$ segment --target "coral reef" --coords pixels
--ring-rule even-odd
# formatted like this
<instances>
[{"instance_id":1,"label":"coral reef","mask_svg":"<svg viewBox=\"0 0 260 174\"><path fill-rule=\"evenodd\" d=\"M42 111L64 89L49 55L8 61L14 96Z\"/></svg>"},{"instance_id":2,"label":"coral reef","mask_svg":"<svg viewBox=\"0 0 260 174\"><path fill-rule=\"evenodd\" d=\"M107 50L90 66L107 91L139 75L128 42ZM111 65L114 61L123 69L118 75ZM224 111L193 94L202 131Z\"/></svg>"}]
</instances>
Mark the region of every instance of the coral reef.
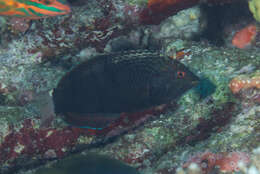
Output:
<instances>
[{"instance_id":1,"label":"coral reef","mask_svg":"<svg viewBox=\"0 0 260 174\"><path fill-rule=\"evenodd\" d=\"M239 162L241 162L247 165L249 163L250 159L248 154L241 152L234 152L224 153L224 152L216 154L209 152L206 152L202 153L190 158L183 166L185 168L189 167L192 163L196 163L199 166L202 173L211 173L211 171L215 168L221 172L230 172L239 171Z\"/></svg>"},{"instance_id":2,"label":"coral reef","mask_svg":"<svg viewBox=\"0 0 260 174\"><path fill-rule=\"evenodd\" d=\"M2 164L12 162L14 166L16 158L23 156L23 155L28 156L35 155L39 157L48 159L55 158L60 158L75 145L79 138L81 134L85 134L83 129L72 128L66 127L58 129L49 127L50 128L39 128L37 124L40 121L36 119L25 119L19 126L15 127L10 127L6 128L8 132L5 135L1 135L4 137L0 146L0 152L1 156L0 160ZM27 161L28 163L31 161Z\"/></svg>"},{"instance_id":3,"label":"coral reef","mask_svg":"<svg viewBox=\"0 0 260 174\"><path fill-rule=\"evenodd\" d=\"M235 34L232 40L232 44L237 47L242 49L247 47L252 43L255 38L257 34L257 29L255 25L251 24L239 31Z\"/></svg>"},{"instance_id":4,"label":"coral reef","mask_svg":"<svg viewBox=\"0 0 260 174\"><path fill-rule=\"evenodd\" d=\"M29 23L17 22L13 19L0 17L0 126L0 173L7 174L13 173L26 174L31 174L34 169L42 165L48 166L54 160L69 156L74 153L84 153L93 152L106 155L124 162L139 170L142 174L166 174L178 172L203 172L200 165L192 163L185 169L181 167L190 159L222 155L222 158L215 161L224 168L221 162L229 159L228 154L234 157L234 153L248 154L251 161L240 164L235 160L236 170L238 165L242 172L247 173L259 170L258 152L250 153L259 146L260 138L259 129L260 97L258 83L259 79L260 55L259 45L253 44L249 49L238 49L231 45L231 39L237 31L252 22L253 17L244 16L238 24L232 21L223 33L219 32L216 38L228 36L223 45L214 45L205 38L201 39L201 33L211 23L203 22L208 19L203 8L190 7L200 3L196 1L167 1L174 4L155 6L166 1L150 1L142 0L107 0L89 1L79 0L71 2L72 13L67 15L33 21ZM56 87L59 80L74 67L98 54L115 50L121 43L115 41L123 39L128 40L135 44L135 48L152 48L161 49L161 54L168 55L180 61L202 79L199 87L186 93L175 103L133 113L122 113L120 119L108 128L101 131L89 131L67 125L60 116L55 115L52 100L52 90ZM218 4L226 2L233 2L221 0L207 0L203 4ZM223 172L213 166L211 173ZM210 30L210 34L214 35L219 28L214 25L215 30ZM210 18L212 23L220 24L217 18ZM227 15L225 22L231 20ZM153 23L159 25L140 25Z\"/></svg>"}]
</instances>

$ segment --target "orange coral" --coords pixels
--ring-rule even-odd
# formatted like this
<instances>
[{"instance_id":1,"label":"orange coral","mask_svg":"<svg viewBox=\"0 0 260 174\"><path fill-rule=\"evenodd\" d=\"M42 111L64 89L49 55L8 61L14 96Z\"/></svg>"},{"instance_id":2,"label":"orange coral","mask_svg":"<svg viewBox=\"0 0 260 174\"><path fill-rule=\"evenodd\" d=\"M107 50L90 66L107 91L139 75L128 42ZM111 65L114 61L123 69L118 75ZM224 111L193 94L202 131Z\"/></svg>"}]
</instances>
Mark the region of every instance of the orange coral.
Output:
<instances>
[{"instance_id":1,"label":"orange coral","mask_svg":"<svg viewBox=\"0 0 260 174\"><path fill-rule=\"evenodd\" d=\"M251 24L249 25L236 33L233 38L232 40L232 44L237 47L241 49L245 48L249 45L251 44L251 43L254 39L256 37L257 31L256 25Z\"/></svg>"},{"instance_id":2,"label":"orange coral","mask_svg":"<svg viewBox=\"0 0 260 174\"><path fill-rule=\"evenodd\" d=\"M260 89L260 73L256 73L256 74L250 77L244 76L240 76L236 77L231 80L229 85L230 89L234 95L235 94L238 93L241 89L256 88Z\"/></svg>"},{"instance_id":3,"label":"orange coral","mask_svg":"<svg viewBox=\"0 0 260 174\"><path fill-rule=\"evenodd\" d=\"M202 152L204 153L200 153L190 158L183 166L183 168L187 168L191 163L196 163L200 167L203 172L203 174L207 174L212 173L213 169L216 167L222 172L232 172L237 171L239 170L238 165L239 162L249 163L249 156L247 153L241 152L229 152L231 153L223 152L217 153L206 152Z\"/></svg>"}]
</instances>

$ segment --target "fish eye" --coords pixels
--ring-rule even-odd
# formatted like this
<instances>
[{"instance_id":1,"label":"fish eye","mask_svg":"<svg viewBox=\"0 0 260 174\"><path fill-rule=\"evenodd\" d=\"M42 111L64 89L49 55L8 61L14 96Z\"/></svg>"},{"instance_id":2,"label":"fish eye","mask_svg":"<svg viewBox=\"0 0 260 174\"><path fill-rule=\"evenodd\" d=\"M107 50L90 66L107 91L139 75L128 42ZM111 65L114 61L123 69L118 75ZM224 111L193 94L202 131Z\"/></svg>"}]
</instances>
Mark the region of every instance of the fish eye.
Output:
<instances>
[{"instance_id":1,"label":"fish eye","mask_svg":"<svg viewBox=\"0 0 260 174\"><path fill-rule=\"evenodd\" d=\"M185 72L182 71L178 71L177 74L177 78L184 78L185 76Z\"/></svg>"}]
</instances>

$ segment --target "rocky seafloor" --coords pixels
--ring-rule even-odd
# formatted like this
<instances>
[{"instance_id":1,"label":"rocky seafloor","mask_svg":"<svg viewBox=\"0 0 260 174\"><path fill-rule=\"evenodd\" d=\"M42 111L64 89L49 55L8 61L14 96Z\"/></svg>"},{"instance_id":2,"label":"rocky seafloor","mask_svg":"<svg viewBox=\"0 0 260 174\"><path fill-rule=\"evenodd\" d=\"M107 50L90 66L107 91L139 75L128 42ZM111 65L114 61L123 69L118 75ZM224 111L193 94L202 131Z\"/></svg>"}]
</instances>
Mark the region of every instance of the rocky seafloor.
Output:
<instances>
[{"instance_id":1,"label":"rocky seafloor","mask_svg":"<svg viewBox=\"0 0 260 174\"><path fill-rule=\"evenodd\" d=\"M242 86L237 92L232 91L231 80L236 79L236 84L250 83L255 80L260 83L260 41L258 37L244 49L237 48L230 42L237 31L249 24L257 24L248 9L246 1L233 2L210 5L195 6L178 12L154 25L147 25L139 21L139 11L144 8L146 2L117 0L79 1L71 2L72 13L67 15L31 21L30 25L24 20L0 17L0 164L0 173L6 174L17 173L34 173L37 168L43 166L49 166L57 160L79 153L86 154L90 152L107 155L113 158L118 159L135 168L142 174L201 173L241 173L260 172L260 87L255 84ZM125 40L131 41L137 49L158 49L164 54L178 59L202 79L200 88L194 88L186 93L162 112L141 112L143 120L135 120L101 136L93 135L84 129L72 127L64 122L62 118L55 114L52 99L52 92L61 78L75 66L101 53L108 53Z\"/></svg>"}]
</instances>

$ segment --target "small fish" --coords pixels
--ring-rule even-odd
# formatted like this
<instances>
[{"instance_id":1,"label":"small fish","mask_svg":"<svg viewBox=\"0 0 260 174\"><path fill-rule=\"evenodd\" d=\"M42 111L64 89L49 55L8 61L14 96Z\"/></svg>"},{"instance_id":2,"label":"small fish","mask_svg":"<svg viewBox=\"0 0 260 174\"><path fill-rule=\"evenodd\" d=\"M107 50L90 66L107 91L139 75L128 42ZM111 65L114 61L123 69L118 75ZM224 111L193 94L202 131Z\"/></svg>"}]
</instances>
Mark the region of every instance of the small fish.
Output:
<instances>
[{"instance_id":1,"label":"small fish","mask_svg":"<svg viewBox=\"0 0 260 174\"><path fill-rule=\"evenodd\" d=\"M107 156L95 154L96 153L90 153L92 154L82 155L75 155L71 157L63 159L59 161L52 166L47 168L42 168L36 171L35 174L139 174L139 172L135 169L134 168L127 165L120 161L111 158Z\"/></svg>"},{"instance_id":2,"label":"small fish","mask_svg":"<svg viewBox=\"0 0 260 174\"><path fill-rule=\"evenodd\" d=\"M65 0L0 0L0 15L7 16L15 17L19 17L29 19L36 19L53 16L62 15L70 13L70 8L67 4Z\"/></svg>"},{"instance_id":3,"label":"small fish","mask_svg":"<svg viewBox=\"0 0 260 174\"><path fill-rule=\"evenodd\" d=\"M105 55L100 55L79 65L61 79L57 87L54 89L53 98L56 114L60 114L64 116L65 120L69 123L76 126L97 129L102 129L109 126L113 122L118 119L121 113L130 113L139 111L156 106L169 103L179 97L188 90L198 84L199 78L190 71L183 64L176 60L160 55L157 51L139 50L134 51L118 52Z\"/></svg>"},{"instance_id":4,"label":"small fish","mask_svg":"<svg viewBox=\"0 0 260 174\"><path fill-rule=\"evenodd\" d=\"M257 29L255 25L251 24L249 25L236 33L233 38L232 40L232 44L236 47L241 49L245 48L251 44L255 38L257 33Z\"/></svg>"}]
</instances>

